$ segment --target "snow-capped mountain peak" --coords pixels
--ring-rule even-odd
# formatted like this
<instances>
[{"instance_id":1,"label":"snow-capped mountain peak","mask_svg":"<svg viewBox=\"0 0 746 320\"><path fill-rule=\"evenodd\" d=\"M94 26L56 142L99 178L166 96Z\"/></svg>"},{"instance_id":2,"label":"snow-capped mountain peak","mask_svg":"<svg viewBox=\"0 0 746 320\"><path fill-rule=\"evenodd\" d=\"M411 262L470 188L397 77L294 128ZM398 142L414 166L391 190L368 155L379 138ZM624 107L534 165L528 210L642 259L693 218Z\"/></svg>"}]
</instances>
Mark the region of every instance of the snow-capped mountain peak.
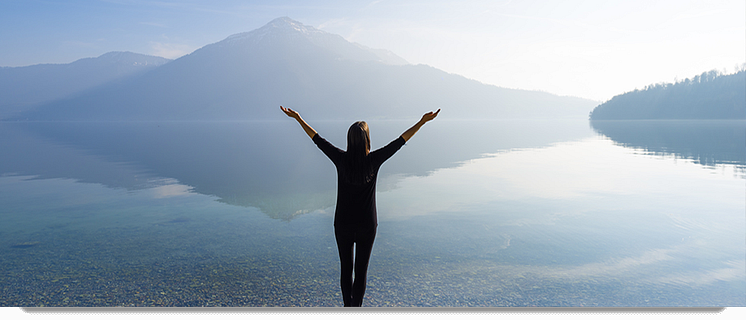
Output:
<instances>
[{"instance_id":1,"label":"snow-capped mountain peak","mask_svg":"<svg viewBox=\"0 0 746 320\"><path fill-rule=\"evenodd\" d=\"M239 33L230 36L221 42L229 43L242 42L248 40L257 43L268 36L278 36L295 34L299 33L308 36L328 34L325 32L314 28L310 26L306 26L299 22L286 17L281 17L271 21L261 28L248 32Z\"/></svg>"},{"instance_id":2,"label":"snow-capped mountain peak","mask_svg":"<svg viewBox=\"0 0 746 320\"><path fill-rule=\"evenodd\" d=\"M272 20L261 28L248 32L234 34L215 44L217 46L241 46L254 47L266 42L273 42L286 45L299 45L298 39L302 39L314 46L333 54L339 59L358 61L376 61L391 65L403 65L408 64L405 60L389 51L372 49L365 46L347 41L341 36L323 31L286 17L282 17ZM291 51L292 48L285 48Z\"/></svg>"}]
</instances>

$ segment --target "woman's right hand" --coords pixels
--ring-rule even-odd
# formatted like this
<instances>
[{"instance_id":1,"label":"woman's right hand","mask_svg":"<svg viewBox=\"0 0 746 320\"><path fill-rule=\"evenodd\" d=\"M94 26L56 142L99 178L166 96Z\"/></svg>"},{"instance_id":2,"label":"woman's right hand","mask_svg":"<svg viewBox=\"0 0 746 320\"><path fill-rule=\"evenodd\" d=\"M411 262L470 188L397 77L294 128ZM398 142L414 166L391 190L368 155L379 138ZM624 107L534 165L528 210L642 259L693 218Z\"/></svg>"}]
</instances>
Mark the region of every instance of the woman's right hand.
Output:
<instances>
[{"instance_id":1,"label":"woman's right hand","mask_svg":"<svg viewBox=\"0 0 746 320\"><path fill-rule=\"evenodd\" d=\"M440 109L439 109L435 112L429 112L423 115L420 121L423 123L430 121L437 117L437 116L440 111Z\"/></svg>"},{"instance_id":2,"label":"woman's right hand","mask_svg":"<svg viewBox=\"0 0 746 320\"><path fill-rule=\"evenodd\" d=\"M440 109L439 108L436 112L432 112L432 111L424 114L420 120L414 125L402 134L401 137L406 141L404 142L409 141L410 138L427 122L432 120L437 117L437 116L440 111Z\"/></svg>"}]
</instances>

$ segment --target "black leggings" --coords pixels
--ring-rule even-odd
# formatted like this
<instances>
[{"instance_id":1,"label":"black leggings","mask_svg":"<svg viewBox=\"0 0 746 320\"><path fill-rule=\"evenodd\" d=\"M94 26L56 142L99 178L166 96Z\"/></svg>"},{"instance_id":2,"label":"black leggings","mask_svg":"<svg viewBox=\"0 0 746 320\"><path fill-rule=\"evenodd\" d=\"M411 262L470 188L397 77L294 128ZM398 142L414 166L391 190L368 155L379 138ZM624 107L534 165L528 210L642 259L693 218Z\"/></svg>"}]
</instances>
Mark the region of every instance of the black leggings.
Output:
<instances>
[{"instance_id":1,"label":"black leggings","mask_svg":"<svg viewBox=\"0 0 746 320\"><path fill-rule=\"evenodd\" d=\"M360 307L365 293L368 264L376 234L376 226L366 230L356 230L353 228L335 227L335 235L340 258L341 270L341 278L340 282L344 305L346 307ZM353 269L354 268L355 279L353 283ZM356 244L353 254L353 244Z\"/></svg>"}]
</instances>

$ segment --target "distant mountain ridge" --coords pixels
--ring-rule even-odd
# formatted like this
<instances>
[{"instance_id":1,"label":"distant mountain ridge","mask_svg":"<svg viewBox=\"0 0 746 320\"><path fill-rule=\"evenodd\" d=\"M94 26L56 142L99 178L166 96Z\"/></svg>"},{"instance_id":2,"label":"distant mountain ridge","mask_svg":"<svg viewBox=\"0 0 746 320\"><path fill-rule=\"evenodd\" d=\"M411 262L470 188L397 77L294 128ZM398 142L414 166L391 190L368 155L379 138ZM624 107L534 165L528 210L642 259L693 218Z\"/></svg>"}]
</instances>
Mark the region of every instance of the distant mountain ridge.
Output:
<instances>
[{"instance_id":1,"label":"distant mountain ridge","mask_svg":"<svg viewBox=\"0 0 746 320\"><path fill-rule=\"evenodd\" d=\"M590 114L590 120L631 120L654 119L746 119L746 71L742 70L733 74L726 75L714 70L671 84L657 84L648 86L642 90L637 90L618 95L608 101L597 106Z\"/></svg>"},{"instance_id":2,"label":"distant mountain ridge","mask_svg":"<svg viewBox=\"0 0 746 320\"><path fill-rule=\"evenodd\" d=\"M558 96L542 92L508 89L485 84L423 65L412 65L388 51L372 49L346 41L343 37L319 30L288 18L279 18L256 30L233 35L137 76L108 84L75 96L50 102L11 118L27 120L127 120L236 120L275 119L283 115L276 108L283 105L301 110L307 119L364 119L417 118L425 111L442 108L450 118L538 118L585 117L597 103L586 99Z\"/></svg>"},{"instance_id":3,"label":"distant mountain ridge","mask_svg":"<svg viewBox=\"0 0 746 320\"><path fill-rule=\"evenodd\" d=\"M356 61L377 61L385 64L396 65L405 65L409 63L402 58L387 50L377 49L372 49L356 43L350 43L342 37L338 35L325 32L302 24L287 17L282 17L274 20L260 28L252 31L232 35L214 45L223 47L233 45L241 46L248 44L257 45L280 38L291 36L291 40L307 40L319 47L329 49L329 53L336 56L341 59Z\"/></svg>"},{"instance_id":4,"label":"distant mountain ridge","mask_svg":"<svg viewBox=\"0 0 746 320\"><path fill-rule=\"evenodd\" d=\"M46 103L78 94L84 91L109 82L141 74L169 62L170 59L127 52L110 52L95 58L88 58L80 59L68 64L42 64L23 67L0 67L0 117L24 111L42 103Z\"/></svg>"}]
</instances>

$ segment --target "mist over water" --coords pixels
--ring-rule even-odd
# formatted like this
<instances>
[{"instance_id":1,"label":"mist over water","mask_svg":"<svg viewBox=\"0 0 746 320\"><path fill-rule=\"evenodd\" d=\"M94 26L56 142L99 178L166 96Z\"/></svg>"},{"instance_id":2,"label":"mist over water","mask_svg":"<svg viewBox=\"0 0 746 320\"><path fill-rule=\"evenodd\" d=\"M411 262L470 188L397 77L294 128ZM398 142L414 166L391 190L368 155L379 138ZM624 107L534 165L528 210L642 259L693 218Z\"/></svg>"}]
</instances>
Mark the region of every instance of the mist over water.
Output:
<instances>
[{"instance_id":1,"label":"mist over water","mask_svg":"<svg viewBox=\"0 0 746 320\"><path fill-rule=\"evenodd\" d=\"M365 306L634 306L745 306L744 181L746 123L742 121L612 122L528 120L462 121L439 119L427 125L381 168L378 192L379 228L370 266ZM73 122L1 123L0 196L1 305L6 306L339 306L338 260L332 225L336 188L335 168L295 124L289 121L248 122ZM387 144L411 125L408 121L369 121L373 149ZM326 139L344 150L346 129L352 121L318 121L310 124Z\"/></svg>"}]
</instances>

